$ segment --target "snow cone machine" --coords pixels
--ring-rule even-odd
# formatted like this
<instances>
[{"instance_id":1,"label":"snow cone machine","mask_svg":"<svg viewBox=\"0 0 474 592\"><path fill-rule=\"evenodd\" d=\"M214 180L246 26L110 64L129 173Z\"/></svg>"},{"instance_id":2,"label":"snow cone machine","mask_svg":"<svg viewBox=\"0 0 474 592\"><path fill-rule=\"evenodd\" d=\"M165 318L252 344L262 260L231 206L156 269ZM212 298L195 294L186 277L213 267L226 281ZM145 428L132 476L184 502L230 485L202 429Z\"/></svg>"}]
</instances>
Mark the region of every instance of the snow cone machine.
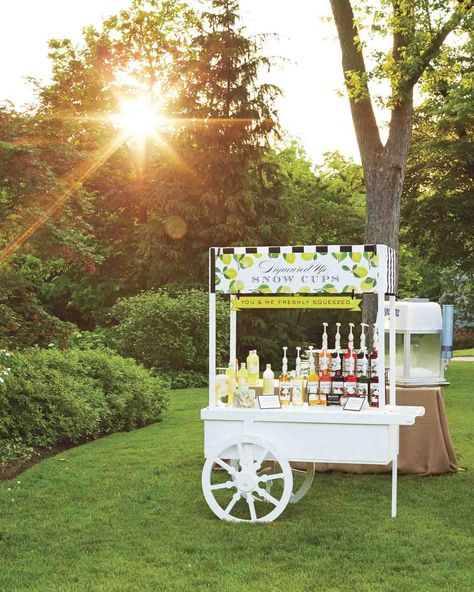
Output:
<instances>
[{"instance_id":1,"label":"snow cone machine","mask_svg":"<svg viewBox=\"0 0 474 592\"><path fill-rule=\"evenodd\" d=\"M430 302L426 299L405 299L397 302L395 312L396 324L396 385L401 386L434 386L447 384L444 375L444 371L452 356L453 334L453 306L444 304L443 309L438 303ZM385 312L385 340L387 344L389 337L388 303L386 303Z\"/></svg>"}]
</instances>

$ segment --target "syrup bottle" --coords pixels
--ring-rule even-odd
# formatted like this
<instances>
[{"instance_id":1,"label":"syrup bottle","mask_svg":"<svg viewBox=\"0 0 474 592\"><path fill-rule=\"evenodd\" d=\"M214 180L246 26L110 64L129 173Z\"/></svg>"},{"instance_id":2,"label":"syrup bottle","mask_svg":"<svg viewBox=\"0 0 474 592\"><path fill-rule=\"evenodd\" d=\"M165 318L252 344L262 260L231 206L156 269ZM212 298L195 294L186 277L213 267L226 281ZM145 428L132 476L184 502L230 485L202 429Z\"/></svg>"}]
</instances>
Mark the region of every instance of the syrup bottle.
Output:
<instances>
[{"instance_id":1,"label":"syrup bottle","mask_svg":"<svg viewBox=\"0 0 474 592\"><path fill-rule=\"evenodd\" d=\"M370 407L379 408L379 389L378 362L378 334L377 325L374 323L373 338L373 347L369 357L370 386L369 387L369 397Z\"/></svg>"},{"instance_id":2,"label":"syrup bottle","mask_svg":"<svg viewBox=\"0 0 474 592\"><path fill-rule=\"evenodd\" d=\"M308 403L311 406L320 405L319 390L319 377L315 367L315 361L313 355L313 346L309 346L309 372L307 378L306 390Z\"/></svg>"},{"instance_id":3,"label":"syrup bottle","mask_svg":"<svg viewBox=\"0 0 474 592\"><path fill-rule=\"evenodd\" d=\"M354 323L349 323L350 328L348 338L348 348L344 356L344 373L346 377L350 373L355 375L356 369L357 359L357 355L354 349L354 340L353 331Z\"/></svg>"},{"instance_id":4,"label":"syrup bottle","mask_svg":"<svg viewBox=\"0 0 474 592\"><path fill-rule=\"evenodd\" d=\"M360 349L357 358L357 395L361 397L368 397L369 385L369 360L367 352L366 344L365 327L369 327L365 323L361 323Z\"/></svg>"},{"instance_id":5,"label":"syrup bottle","mask_svg":"<svg viewBox=\"0 0 474 592\"><path fill-rule=\"evenodd\" d=\"M326 406L328 403L328 399L331 392L331 378L330 374L331 356L330 352L328 350L328 342L327 329L328 323L323 323L324 329L322 339L322 347L319 356L319 397L320 405Z\"/></svg>"},{"instance_id":6,"label":"syrup bottle","mask_svg":"<svg viewBox=\"0 0 474 592\"><path fill-rule=\"evenodd\" d=\"M292 375L292 405L298 406L302 406L304 401L304 394L303 390L304 380L301 374L301 360L300 353L301 347L296 347L297 352L296 365L296 370L295 375Z\"/></svg>"},{"instance_id":7,"label":"syrup bottle","mask_svg":"<svg viewBox=\"0 0 474 592\"><path fill-rule=\"evenodd\" d=\"M283 351L284 353L282 361L282 372L279 378L279 394L282 407L283 406L289 406L291 401L291 381L290 377L288 373L288 360L286 355L287 347L283 347Z\"/></svg>"}]
</instances>

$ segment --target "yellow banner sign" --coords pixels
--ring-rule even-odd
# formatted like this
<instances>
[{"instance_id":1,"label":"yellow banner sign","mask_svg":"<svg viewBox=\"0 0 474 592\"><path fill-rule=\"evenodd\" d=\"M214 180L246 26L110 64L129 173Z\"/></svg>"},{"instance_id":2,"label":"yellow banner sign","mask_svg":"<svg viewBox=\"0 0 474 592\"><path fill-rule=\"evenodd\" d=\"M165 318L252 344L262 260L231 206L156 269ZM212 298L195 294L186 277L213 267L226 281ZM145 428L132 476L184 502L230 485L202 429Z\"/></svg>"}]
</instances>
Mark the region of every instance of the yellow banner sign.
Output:
<instances>
[{"instance_id":1,"label":"yellow banner sign","mask_svg":"<svg viewBox=\"0 0 474 592\"><path fill-rule=\"evenodd\" d=\"M360 304L361 300L350 296L298 296L288 295L286 296L242 296L232 298L232 310L277 308L282 309L296 308L307 309L344 309L352 311L361 311Z\"/></svg>"}]
</instances>

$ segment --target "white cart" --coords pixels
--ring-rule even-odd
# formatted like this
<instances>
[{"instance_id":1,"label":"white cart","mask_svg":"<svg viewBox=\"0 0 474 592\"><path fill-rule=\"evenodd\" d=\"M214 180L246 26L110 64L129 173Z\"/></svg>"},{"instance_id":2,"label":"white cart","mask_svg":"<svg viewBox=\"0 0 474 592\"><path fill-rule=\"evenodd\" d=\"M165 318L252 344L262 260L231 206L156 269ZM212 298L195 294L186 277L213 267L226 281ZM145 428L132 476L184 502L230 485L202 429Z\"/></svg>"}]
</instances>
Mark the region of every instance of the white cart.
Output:
<instances>
[{"instance_id":1,"label":"white cart","mask_svg":"<svg viewBox=\"0 0 474 592\"><path fill-rule=\"evenodd\" d=\"M386 245L319 245L299 247L259 247L211 248L210 256L209 406L201 411L201 418L204 422L205 462L202 474L202 488L209 507L219 518L230 521L267 522L276 519L289 503L296 503L309 491L314 477L314 462L392 465L392 517L396 516L397 488L397 464L400 425L413 425L417 417L424 414L424 407L396 406L395 373L390 372L389 404L385 404L385 380L380 381L380 407L356 412L346 411L337 406L319 407L294 407L267 410L216 406L215 389L216 361L216 294L227 294L230 298L230 359L236 358L236 300L245 299L249 308L263 308L278 303L277 307L322 308L353 308L362 293L378 293L378 333L384 336L384 300L387 293L390 301L390 367L395 369L395 253ZM384 339L379 343L378 376L385 377Z\"/></svg>"}]
</instances>

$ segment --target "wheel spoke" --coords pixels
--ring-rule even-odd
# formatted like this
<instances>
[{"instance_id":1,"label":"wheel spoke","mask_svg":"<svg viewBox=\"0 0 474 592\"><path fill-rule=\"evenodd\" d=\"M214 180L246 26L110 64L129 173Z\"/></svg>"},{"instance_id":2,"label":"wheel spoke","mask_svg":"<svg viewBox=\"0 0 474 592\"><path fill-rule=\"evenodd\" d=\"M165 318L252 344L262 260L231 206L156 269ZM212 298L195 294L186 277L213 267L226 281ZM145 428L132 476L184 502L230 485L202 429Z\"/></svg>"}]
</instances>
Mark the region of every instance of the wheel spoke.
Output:
<instances>
[{"instance_id":1,"label":"wheel spoke","mask_svg":"<svg viewBox=\"0 0 474 592\"><path fill-rule=\"evenodd\" d=\"M236 486L234 481L228 481L224 483L220 483L212 485L210 487L211 490L228 489L229 489Z\"/></svg>"},{"instance_id":2,"label":"wheel spoke","mask_svg":"<svg viewBox=\"0 0 474 592\"><path fill-rule=\"evenodd\" d=\"M261 488L258 488L257 491L262 497L271 503L276 506L279 502L277 499L272 496L265 490Z\"/></svg>"},{"instance_id":3,"label":"wheel spoke","mask_svg":"<svg viewBox=\"0 0 474 592\"><path fill-rule=\"evenodd\" d=\"M244 470L248 470L252 465L253 461L253 444L249 444L245 443L243 447L243 460Z\"/></svg>"},{"instance_id":4,"label":"wheel spoke","mask_svg":"<svg viewBox=\"0 0 474 592\"><path fill-rule=\"evenodd\" d=\"M237 445L239 460L241 469L242 469L244 462L244 450L241 442L238 442Z\"/></svg>"},{"instance_id":5,"label":"wheel spoke","mask_svg":"<svg viewBox=\"0 0 474 592\"><path fill-rule=\"evenodd\" d=\"M258 479L261 481L265 482L272 481L278 479L284 479L285 477L284 473L275 473L277 474L263 475Z\"/></svg>"},{"instance_id":6,"label":"wheel spoke","mask_svg":"<svg viewBox=\"0 0 474 592\"><path fill-rule=\"evenodd\" d=\"M250 515L252 521L256 521L257 519L256 511L255 506L254 499L252 495L253 494L248 494L247 497L247 503L249 507Z\"/></svg>"},{"instance_id":7,"label":"wheel spoke","mask_svg":"<svg viewBox=\"0 0 474 592\"><path fill-rule=\"evenodd\" d=\"M233 496L227 507L226 507L224 511L226 514L230 514L231 511L237 502L240 498L240 493L238 492L236 492Z\"/></svg>"},{"instance_id":8,"label":"wheel spoke","mask_svg":"<svg viewBox=\"0 0 474 592\"><path fill-rule=\"evenodd\" d=\"M230 474L232 475L235 474L235 469L223 460L217 457L214 459L214 463L218 464L220 466Z\"/></svg>"},{"instance_id":9,"label":"wheel spoke","mask_svg":"<svg viewBox=\"0 0 474 592\"><path fill-rule=\"evenodd\" d=\"M258 471L260 468L262 463L267 455L269 451L268 448L265 448L264 447L263 452L256 461L255 465L255 469Z\"/></svg>"}]
</instances>

